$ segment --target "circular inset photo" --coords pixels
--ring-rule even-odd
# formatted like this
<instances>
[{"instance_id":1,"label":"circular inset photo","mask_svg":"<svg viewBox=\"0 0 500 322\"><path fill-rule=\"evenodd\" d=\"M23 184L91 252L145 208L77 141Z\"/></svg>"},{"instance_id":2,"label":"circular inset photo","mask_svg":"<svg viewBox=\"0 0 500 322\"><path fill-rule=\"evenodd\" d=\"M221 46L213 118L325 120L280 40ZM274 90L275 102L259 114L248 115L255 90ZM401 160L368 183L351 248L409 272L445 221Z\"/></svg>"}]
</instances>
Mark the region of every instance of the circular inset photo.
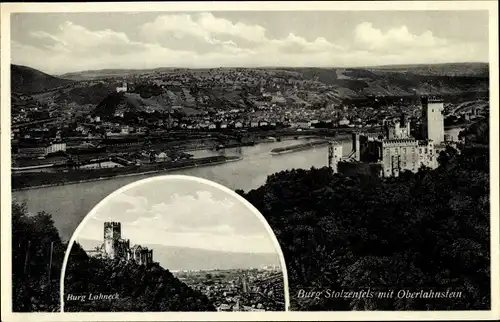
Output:
<instances>
[{"instance_id":1,"label":"circular inset photo","mask_svg":"<svg viewBox=\"0 0 500 322\"><path fill-rule=\"evenodd\" d=\"M216 183L195 177L166 175L137 181L114 192L99 203L85 218L75 231L68 245L61 274L61 311L69 312L236 311L285 311L288 306L285 263L276 237L264 218L253 206L235 192Z\"/></svg>"}]
</instances>

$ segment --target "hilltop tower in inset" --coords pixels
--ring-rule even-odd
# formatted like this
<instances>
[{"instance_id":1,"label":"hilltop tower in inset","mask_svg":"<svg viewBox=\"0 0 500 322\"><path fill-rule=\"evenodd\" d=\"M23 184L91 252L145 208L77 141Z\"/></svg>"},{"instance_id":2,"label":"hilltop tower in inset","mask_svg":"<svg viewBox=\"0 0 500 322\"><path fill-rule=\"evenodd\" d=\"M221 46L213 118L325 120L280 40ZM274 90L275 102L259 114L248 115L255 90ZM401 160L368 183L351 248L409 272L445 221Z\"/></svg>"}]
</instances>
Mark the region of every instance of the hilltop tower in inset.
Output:
<instances>
[{"instance_id":1,"label":"hilltop tower in inset","mask_svg":"<svg viewBox=\"0 0 500 322\"><path fill-rule=\"evenodd\" d=\"M114 259L117 255L116 251L117 251L116 247L118 242L121 238L121 223L117 222L104 222L104 253L107 258Z\"/></svg>"},{"instance_id":2,"label":"hilltop tower in inset","mask_svg":"<svg viewBox=\"0 0 500 322\"><path fill-rule=\"evenodd\" d=\"M422 138L425 140L431 140L435 143L438 144L444 141L444 119L442 113L444 109L444 102L442 98L436 97L422 97Z\"/></svg>"},{"instance_id":3,"label":"hilltop tower in inset","mask_svg":"<svg viewBox=\"0 0 500 322\"><path fill-rule=\"evenodd\" d=\"M109 259L117 259L127 261L133 261L140 265L147 265L153 262L153 251L144 246L136 245L131 248L129 239L121 239L121 222L104 222L104 241L101 247L101 257Z\"/></svg>"}]
</instances>

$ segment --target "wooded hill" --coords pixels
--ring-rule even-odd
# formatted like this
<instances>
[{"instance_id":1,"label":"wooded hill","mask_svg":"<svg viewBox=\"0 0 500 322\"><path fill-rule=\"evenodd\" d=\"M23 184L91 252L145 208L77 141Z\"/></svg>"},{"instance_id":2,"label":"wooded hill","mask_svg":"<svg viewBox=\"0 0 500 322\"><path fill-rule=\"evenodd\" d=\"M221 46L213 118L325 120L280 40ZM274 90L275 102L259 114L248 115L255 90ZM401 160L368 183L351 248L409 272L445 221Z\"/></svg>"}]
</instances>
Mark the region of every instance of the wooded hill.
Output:
<instances>
[{"instance_id":1,"label":"wooded hill","mask_svg":"<svg viewBox=\"0 0 500 322\"><path fill-rule=\"evenodd\" d=\"M92 293L119 294L119 299L111 301L89 301L83 302L65 301L65 311L103 311L215 311L214 306L204 295L190 288L176 278L167 270L157 264L153 264L147 267L134 264L89 258L79 245L75 244L70 255L65 276L65 294L79 295ZM13 312L56 312L60 310L59 299L60 274L67 244L62 241L50 215L42 212L35 215L28 214L24 206L14 203L12 210L12 240Z\"/></svg>"},{"instance_id":2,"label":"wooded hill","mask_svg":"<svg viewBox=\"0 0 500 322\"><path fill-rule=\"evenodd\" d=\"M434 170L423 168L416 174L407 171L397 178L382 178L363 176L345 177L334 173L328 168L284 171L270 176L264 186L246 193L239 192L263 214L273 229L281 246L287 266L292 309L304 311L315 310L477 310L490 308L490 209L488 137L488 123L475 124L466 134L468 142L460 155L450 148L439 156L440 167ZM300 289L308 291L332 290L359 291L363 290L382 291L394 290L394 297L385 299L371 298L352 299L326 298L297 298ZM397 298L396 293L403 289L414 291L424 290L462 292L461 298L429 299Z\"/></svg>"}]
</instances>

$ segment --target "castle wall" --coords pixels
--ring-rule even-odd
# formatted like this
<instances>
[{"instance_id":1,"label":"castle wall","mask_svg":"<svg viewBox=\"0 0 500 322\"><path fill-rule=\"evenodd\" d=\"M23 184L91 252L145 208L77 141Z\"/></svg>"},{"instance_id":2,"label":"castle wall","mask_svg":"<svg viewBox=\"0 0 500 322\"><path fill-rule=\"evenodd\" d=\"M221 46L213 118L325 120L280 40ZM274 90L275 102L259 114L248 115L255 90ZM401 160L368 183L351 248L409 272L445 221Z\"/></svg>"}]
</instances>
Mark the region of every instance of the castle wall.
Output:
<instances>
[{"instance_id":1,"label":"castle wall","mask_svg":"<svg viewBox=\"0 0 500 322\"><path fill-rule=\"evenodd\" d=\"M382 146L380 141L366 136L360 136L360 160L358 161L365 162L375 162L379 161L382 157Z\"/></svg>"},{"instance_id":2,"label":"castle wall","mask_svg":"<svg viewBox=\"0 0 500 322\"><path fill-rule=\"evenodd\" d=\"M354 176L359 174L364 175L373 176L377 177L382 176L383 172L383 166L378 163L373 163L343 162L338 162L338 172L346 176Z\"/></svg>"},{"instance_id":3,"label":"castle wall","mask_svg":"<svg viewBox=\"0 0 500 322\"><path fill-rule=\"evenodd\" d=\"M132 258L137 264L141 264L142 263L141 259L142 247L137 245L132 248Z\"/></svg>"},{"instance_id":4,"label":"castle wall","mask_svg":"<svg viewBox=\"0 0 500 322\"><path fill-rule=\"evenodd\" d=\"M419 146L419 158L420 164L429 167L433 169L437 167L438 165L438 158L439 154L436 150L433 142L432 141L428 141L428 142L423 141Z\"/></svg>"},{"instance_id":5,"label":"castle wall","mask_svg":"<svg viewBox=\"0 0 500 322\"><path fill-rule=\"evenodd\" d=\"M129 240L116 240L115 243L115 253L117 258L126 259L130 243L129 244Z\"/></svg>"},{"instance_id":6,"label":"castle wall","mask_svg":"<svg viewBox=\"0 0 500 322\"><path fill-rule=\"evenodd\" d=\"M361 136L357 133L353 133L352 135L352 139L353 145L352 143L354 154L354 158L356 161L360 161L360 142L359 138Z\"/></svg>"},{"instance_id":7,"label":"castle wall","mask_svg":"<svg viewBox=\"0 0 500 322\"><path fill-rule=\"evenodd\" d=\"M382 162L384 170L384 176L399 176L400 172L407 171L417 172L420 165L419 160L418 141L414 139L396 139L394 140L382 140L382 149L383 155Z\"/></svg>"},{"instance_id":8,"label":"castle wall","mask_svg":"<svg viewBox=\"0 0 500 322\"><path fill-rule=\"evenodd\" d=\"M434 169L439 165L438 160L439 152L444 149L435 145L433 141L420 141L413 139L397 139L395 140L385 140L382 142L383 146L383 157L382 162L384 169L384 176L399 176L400 173L406 170L416 173L422 165Z\"/></svg>"},{"instance_id":9,"label":"castle wall","mask_svg":"<svg viewBox=\"0 0 500 322\"><path fill-rule=\"evenodd\" d=\"M338 172L337 164L342 160L343 154L343 149L342 144L341 144L337 142L331 142L329 146L329 164L332 168L334 173Z\"/></svg>"},{"instance_id":10,"label":"castle wall","mask_svg":"<svg viewBox=\"0 0 500 322\"><path fill-rule=\"evenodd\" d=\"M139 259L137 263L143 265L147 265L153 262L153 251L148 249L149 248L143 248L140 253Z\"/></svg>"},{"instance_id":11,"label":"castle wall","mask_svg":"<svg viewBox=\"0 0 500 322\"><path fill-rule=\"evenodd\" d=\"M115 255L114 248L113 240L111 239L105 239L104 242L104 256L108 258L114 259Z\"/></svg>"},{"instance_id":12,"label":"castle wall","mask_svg":"<svg viewBox=\"0 0 500 322\"><path fill-rule=\"evenodd\" d=\"M387 127L387 138L390 139L400 139L409 138L411 137L410 130L410 123L400 124L402 123L397 123L395 124Z\"/></svg>"}]
</instances>

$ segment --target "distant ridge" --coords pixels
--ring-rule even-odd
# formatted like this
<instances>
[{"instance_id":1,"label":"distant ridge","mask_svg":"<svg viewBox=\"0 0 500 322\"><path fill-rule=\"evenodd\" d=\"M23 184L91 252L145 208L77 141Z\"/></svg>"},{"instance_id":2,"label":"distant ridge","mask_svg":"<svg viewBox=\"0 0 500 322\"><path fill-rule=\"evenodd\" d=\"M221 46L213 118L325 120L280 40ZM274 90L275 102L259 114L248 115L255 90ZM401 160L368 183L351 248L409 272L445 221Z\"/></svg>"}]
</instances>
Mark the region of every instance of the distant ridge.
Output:
<instances>
[{"instance_id":1,"label":"distant ridge","mask_svg":"<svg viewBox=\"0 0 500 322\"><path fill-rule=\"evenodd\" d=\"M255 108L252 96L260 94L255 91L257 87L233 89L231 84L222 84L218 87L204 86L200 88L189 83L184 83L178 79L180 74L191 74L195 79L200 76L205 82L218 73L222 73L233 79L238 79L238 72L243 70L252 71L254 77L268 79L276 77L284 79L292 79L302 82L312 82L329 88L326 97L317 93L309 97L310 104L319 104L325 100L327 95L329 101L338 104L347 100L360 99L375 96L413 96L439 93L443 95L482 95L489 91L489 65L485 63L448 63L446 64L432 64L402 65L356 68L330 68L314 67L288 68L282 67L256 68L174 68L166 67L151 69L106 69L99 71L88 71L63 75L65 79L54 77L28 67L13 65L13 92L29 94L39 91L53 91L47 97L37 98L66 104L74 102L80 105L94 105L95 115L112 116L117 110L134 112L155 111L163 112L168 105L179 107L175 111L186 115L223 108ZM146 78L167 81L165 96L160 97L163 92L158 84L140 81L137 85L132 79L134 86L127 93L118 95L115 90L123 80L134 78L134 74L143 74ZM287 93L287 103L303 103L303 99L292 93ZM170 82L170 78L178 80Z\"/></svg>"},{"instance_id":2,"label":"distant ridge","mask_svg":"<svg viewBox=\"0 0 500 322\"><path fill-rule=\"evenodd\" d=\"M387 70L402 71L404 68L413 73L423 75L446 75L456 73L466 76L476 76L483 73L489 69L489 63L485 62L462 62L458 63L445 63L423 64L406 64L384 65L352 66L343 67L329 66L320 67L306 66L301 67L279 66L265 66L243 67L239 66L227 67L202 67L198 68L178 67L162 67L139 69L125 69L115 68L91 70L86 70L66 73L58 76L65 79L80 80L104 77L113 77L126 76L131 73L139 73L162 72L177 70L212 70L219 69L223 70L238 69L262 69L291 70L320 69L326 70L331 69L356 69L379 70ZM430 72L425 73L426 70Z\"/></svg>"},{"instance_id":3,"label":"distant ridge","mask_svg":"<svg viewBox=\"0 0 500 322\"><path fill-rule=\"evenodd\" d=\"M463 76L484 77L488 77L489 73L489 63L477 62L470 62L468 63L454 63L432 64L412 64L390 65L386 65L369 67L365 67L365 69L375 71L375 70L380 71L405 72L414 74L430 76Z\"/></svg>"},{"instance_id":4,"label":"distant ridge","mask_svg":"<svg viewBox=\"0 0 500 322\"><path fill-rule=\"evenodd\" d=\"M189 270L228 269L233 269L258 268L264 265L280 265L279 258L277 253L249 253L233 252L215 251L196 248L168 246L153 244L145 244L143 245L153 250L153 254L154 260L158 262L165 268L171 270ZM98 241L83 239L77 239L81 245L85 245L86 250L92 249L100 243Z\"/></svg>"},{"instance_id":5,"label":"distant ridge","mask_svg":"<svg viewBox=\"0 0 500 322\"><path fill-rule=\"evenodd\" d=\"M107 69L91 70L87 70L75 72L71 72L60 75L59 77L72 80L87 80L100 78L113 77L123 77L127 76L131 74L149 73L159 71L165 71L179 69L183 68L167 67L159 67L161 68L143 69Z\"/></svg>"},{"instance_id":6,"label":"distant ridge","mask_svg":"<svg viewBox=\"0 0 500 322\"><path fill-rule=\"evenodd\" d=\"M376 68L393 67L397 68L400 67L411 67L432 66L450 66L471 65L478 65L476 66L484 65L488 66L490 64L487 62L459 62L455 63L440 63L418 64L398 64L380 65L376 65L358 66L358 68Z\"/></svg>"},{"instance_id":7,"label":"distant ridge","mask_svg":"<svg viewBox=\"0 0 500 322\"><path fill-rule=\"evenodd\" d=\"M52 89L62 86L69 85L74 82L71 80L55 77L30 67L19 65L11 64L11 92L30 93L35 93Z\"/></svg>"}]
</instances>

